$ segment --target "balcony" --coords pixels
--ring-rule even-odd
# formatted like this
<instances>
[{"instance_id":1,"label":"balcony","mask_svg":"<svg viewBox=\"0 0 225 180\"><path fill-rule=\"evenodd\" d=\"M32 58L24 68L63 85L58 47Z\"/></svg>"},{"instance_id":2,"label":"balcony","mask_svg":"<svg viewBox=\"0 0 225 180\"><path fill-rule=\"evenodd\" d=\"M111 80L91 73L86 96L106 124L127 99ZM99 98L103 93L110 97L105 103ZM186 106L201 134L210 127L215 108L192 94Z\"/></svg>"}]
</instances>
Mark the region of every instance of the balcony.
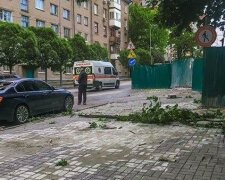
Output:
<instances>
[{"instance_id":1,"label":"balcony","mask_svg":"<svg viewBox=\"0 0 225 180\"><path fill-rule=\"evenodd\" d=\"M121 10L121 5L116 2L112 0L111 0L109 4L109 8L115 8L119 10Z\"/></svg>"},{"instance_id":2,"label":"balcony","mask_svg":"<svg viewBox=\"0 0 225 180\"><path fill-rule=\"evenodd\" d=\"M113 53L115 54L110 54L110 58L111 60L115 60L118 59L119 55L118 53Z\"/></svg>"},{"instance_id":3,"label":"balcony","mask_svg":"<svg viewBox=\"0 0 225 180\"><path fill-rule=\"evenodd\" d=\"M119 38L121 37L111 36L109 38L110 45L119 44L120 44L121 39Z\"/></svg>"},{"instance_id":4,"label":"balcony","mask_svg":"<svg viewBox=\"0 0 225 180\"><path fill-rule=\"evenodd\" d=\"M121 28L121 24L120 20L112 19L110 19L109 22L109 26L115 28L116 29L120 29Z\"/></svg>"}]
</instances>

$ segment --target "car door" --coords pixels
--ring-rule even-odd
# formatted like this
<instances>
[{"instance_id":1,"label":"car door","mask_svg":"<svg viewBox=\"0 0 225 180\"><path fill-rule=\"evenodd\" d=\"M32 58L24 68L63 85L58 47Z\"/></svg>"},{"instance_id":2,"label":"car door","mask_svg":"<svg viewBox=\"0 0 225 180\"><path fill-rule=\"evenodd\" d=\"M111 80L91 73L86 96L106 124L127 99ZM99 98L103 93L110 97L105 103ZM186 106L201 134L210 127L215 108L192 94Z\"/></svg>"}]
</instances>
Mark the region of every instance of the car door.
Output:
<instances>
[{"instance_id":1,"label":"car door","mask_svg":"<svg viewBox=\"0 0 225 180\"><path fill-rule=\"evenodd\" d=\"M58 107L61 106L62 102L59 101L62 99L62 98L59 93L56 93L58 92L54 90L51 86L44 82L39 80L35 80L35 83L38 88L40 92L42 92L43 97L43 101L46 103L45 108L45 112L53 111L59 109Z\"/></svg>"},{"instance_id":2,"label":"car door","mask_svg":"<svg viewBox=\"0 0 225 180\"><path fill-rule=\"evenodd\" d=\"M104 73L106 77L104 82L104 86L109 87L111 87L115 85L115 84L112 77L112 71L111 67L105 67L104 69Z\"/></svg>"},{"instance_id":3,"label":"car door","mask_svg":"<svg viewBox=\"0 0 225 180\"><path fill-rule=\"evenodd\" d=\"M45 103L43 103L43 96L41 92L39 92L33 81L26 80L19 83L16 87L16 89L18 96L19 99L23 99L23 101L28 105L31 114L37 114L42 113L43 109L45 105Z\"/></svg>"}]
</instances>

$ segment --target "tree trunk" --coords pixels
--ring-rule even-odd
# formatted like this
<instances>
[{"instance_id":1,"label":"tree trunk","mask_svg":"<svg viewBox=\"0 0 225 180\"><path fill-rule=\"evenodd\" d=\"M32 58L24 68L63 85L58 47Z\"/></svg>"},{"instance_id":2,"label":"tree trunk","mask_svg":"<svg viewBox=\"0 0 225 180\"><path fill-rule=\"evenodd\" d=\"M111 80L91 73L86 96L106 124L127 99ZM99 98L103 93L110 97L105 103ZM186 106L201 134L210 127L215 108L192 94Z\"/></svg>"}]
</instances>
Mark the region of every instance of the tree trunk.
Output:
<instances>
[{"instance_id":1,"label":"tree trunk","mask_svg":"<svg viewBox=\"0 0 225 180\"><path fill-rule=\"evenodd\" d=\"M45 82L47 82L47 68L45 68Z\"/></svg>"},{"instance_id":2,"label":"tree trunk","mask_svg":"<svg viewBox=\"0 0 225 180\"><path fill-rule=\"evenodd\" d=\"M60 67L60 87L62 87L62 67Z\"/></svg>"},{"instance_id":3,"label":"tree trunk","mask_svg":"<svg viewBox=\"0 0 225 180\"><path fill-rule=\"evenodd\" d=\"M180 59L182 55L182 49L178 47L177 50L177 58Z\"/></svg>"},{"instance_id":4,"label":"tree trunk","mask_svg":"<svg viewBox=\"0 0 225 180\"><path fill-rule=\"evenodd\" d=\"M9 68L10 70L10 74L12 74L12 66L10 64Z\"/></svg>"}]
</instances>

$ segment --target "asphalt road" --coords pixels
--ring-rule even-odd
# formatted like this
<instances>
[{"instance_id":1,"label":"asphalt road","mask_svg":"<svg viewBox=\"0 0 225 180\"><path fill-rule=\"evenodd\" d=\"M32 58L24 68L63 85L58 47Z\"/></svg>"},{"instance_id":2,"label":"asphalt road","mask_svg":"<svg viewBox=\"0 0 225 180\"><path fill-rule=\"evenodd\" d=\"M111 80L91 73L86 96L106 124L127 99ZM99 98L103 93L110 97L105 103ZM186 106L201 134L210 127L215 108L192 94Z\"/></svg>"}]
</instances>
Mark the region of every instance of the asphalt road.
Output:
<instances>
[{"instance_id":1,"label":"asphalt road","mask_svg":"<svg viewBox=\"0 0 225 180\"><path fill-rule=\"evenodd\" d=\"M87 106L82 105L78 107L82 108L93 106L97 106L95 105L102 104L111 102L115 102L122 98L123 98L129 95L131 88L131 81L122 81L119 89L111 88L106 88L100 91L94 90L88 90L87 95ZM78 90L76 89L69 89L69 91L73 93L75 100L75 104L74 108L76 111L77 107L77 104Z\"/></svg>"}]
</instances>

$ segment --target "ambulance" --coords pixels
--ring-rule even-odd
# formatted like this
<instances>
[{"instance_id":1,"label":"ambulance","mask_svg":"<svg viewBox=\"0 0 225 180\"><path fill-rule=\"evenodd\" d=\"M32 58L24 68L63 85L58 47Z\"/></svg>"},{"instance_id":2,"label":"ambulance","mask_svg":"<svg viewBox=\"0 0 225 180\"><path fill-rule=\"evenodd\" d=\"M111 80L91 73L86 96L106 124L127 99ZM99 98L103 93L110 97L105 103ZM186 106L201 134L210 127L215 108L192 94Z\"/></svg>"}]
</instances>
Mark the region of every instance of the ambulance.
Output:
<instances>
[{"instance_id":1,"label":"ambulance","mask_svg":"<svg viewBox=\"0 0 225 180\"><path fill-rule=\"evenodd\" d=\"M73 80L75 88L77 85L78 87L78 79L80 72L81 67L85 69L84 70L87 74L87 88L91 89L95 89L100 90L103 88L108 87L112 87L118 89L120 85L120 81L117 72L113 66L110 62L97 61L93 60L85 60L83 61L78 61L74 63L73 70Z\"/></svg>"}]
</instances>

